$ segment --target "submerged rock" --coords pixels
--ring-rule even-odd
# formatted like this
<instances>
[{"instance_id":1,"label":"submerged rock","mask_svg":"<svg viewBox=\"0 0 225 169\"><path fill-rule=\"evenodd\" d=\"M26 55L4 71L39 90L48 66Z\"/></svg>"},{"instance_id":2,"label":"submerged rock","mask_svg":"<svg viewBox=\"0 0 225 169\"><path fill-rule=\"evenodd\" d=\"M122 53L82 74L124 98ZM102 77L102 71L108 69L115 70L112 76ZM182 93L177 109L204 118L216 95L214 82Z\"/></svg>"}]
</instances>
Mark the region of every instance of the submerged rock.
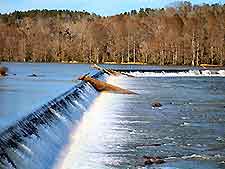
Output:
<instances>
[{"instance_id":1,"label":"submerged rock","mask_svg":"<svg viewBox=\"0 0 225 169\"><path fill-rule=\"evenodd\" d=\"M159 102L153 102L152 105L153 108L160 107L163 105Z\"/></svg>"},{"instance_id":2,"label":"submerged rock","mask_svg":"<svg viewBox=\"0 0 225 169\"><path fill-rule=\"evenodd\" d=\"M165 163L165 162L162 158L158 157L144 156L143 157L144 163L145 165L160 164Z\"/></svg>"}]
</instances>

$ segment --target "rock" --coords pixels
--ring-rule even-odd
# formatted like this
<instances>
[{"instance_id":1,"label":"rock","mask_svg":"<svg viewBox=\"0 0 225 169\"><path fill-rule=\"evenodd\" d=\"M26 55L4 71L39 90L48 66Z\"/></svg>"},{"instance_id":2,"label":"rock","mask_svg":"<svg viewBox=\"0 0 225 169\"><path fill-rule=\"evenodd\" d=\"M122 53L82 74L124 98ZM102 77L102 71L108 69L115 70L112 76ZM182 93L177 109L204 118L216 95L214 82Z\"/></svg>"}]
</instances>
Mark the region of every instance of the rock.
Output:
<instances>
[{"instance_id":1,"label":"rock","mask_svg":"<svg viewBox=\"0 0 225 169\"><path fill-rule=\"evenodd\" d=\"M143 157L144 163L145 165L160 164L165 163L165 162L162 158L158 157L144 156Z\"/></svg>"},{"instance_id":2,"label":"rock","mask_svg":"<svg viewBox=\"0 0 225 169\"><path fill-rule=\"evenodd\" d=\"M5 67L0 67L0 76L6 76L7 74L8 69Z\"/></svg>"},{"instance_id":3,"label":"rock","mask_svg":"<svg viewBox=\"0 0 225 169\"><path fill-rule=\"evenodd\" d=\"M161 107L163 105L159 102L153 102L152 105L152 107L156 108L157 107Z\"/></svg>"},{"instance_id":4,"label":"rock","mask_svg":"<svg viewBox=\"0 0 225 169\"><path fill-rule=\"evenodd\" d=\"M37 75L35 74L30 74L32 75L28 75L28 77L37 77Z\"/></svg>"},{"instance_id":5,"label":"rock","mask_svg":"<svg viewBox=\"0 0 225 169\"><path fill-rule=\"evenodd\" d=\"M161 144L157 143L153 143L155 144L151 144L148 146L161 146Z\"/></svg>"}]
</instances>

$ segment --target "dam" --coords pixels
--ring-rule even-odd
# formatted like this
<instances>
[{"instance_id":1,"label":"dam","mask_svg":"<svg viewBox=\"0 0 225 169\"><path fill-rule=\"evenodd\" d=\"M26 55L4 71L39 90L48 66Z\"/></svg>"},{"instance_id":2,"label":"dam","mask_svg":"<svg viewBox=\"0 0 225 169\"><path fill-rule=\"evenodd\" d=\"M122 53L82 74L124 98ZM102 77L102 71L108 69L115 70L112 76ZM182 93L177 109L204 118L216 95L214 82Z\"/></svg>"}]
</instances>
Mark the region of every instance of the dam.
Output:
<instances>
[{"instance_id":1,"label":"dam","mask_svg":"<svg viewBox=\"0 0 225 169\"><path fill-rule=\"evenodd\" d=\"M56 93L54 98L44 100L44 104L40 103L38 107L18 118L2 125L0 143L0 168L24 169L28 168L41 169L86 169L97 168L101 169L116 168L169 168L173 169L178 168L202 168L207 169L216 168L221 169L225 167L224 160L225 136L224 138L225 122L224 99L225 101L224 86L225 78L224 70L198 70L156 71L145 71L125 71L127 68L121 71L123 71L136 77L119 76L117 77L107 75L100 71L86 69L91 77L125 89L129 89L139 95L116 94L111 92L98 92L91 84L81 81L68 85L61 94ZM162 164L144 165L143 158L145 155L163 158L165 162ZM162 106L158 108L152 107L152 103L158 101ZM42 77L33 80L43 80ZM10 76L6 78L14 78Z\"/></svg>"}]
</instances>

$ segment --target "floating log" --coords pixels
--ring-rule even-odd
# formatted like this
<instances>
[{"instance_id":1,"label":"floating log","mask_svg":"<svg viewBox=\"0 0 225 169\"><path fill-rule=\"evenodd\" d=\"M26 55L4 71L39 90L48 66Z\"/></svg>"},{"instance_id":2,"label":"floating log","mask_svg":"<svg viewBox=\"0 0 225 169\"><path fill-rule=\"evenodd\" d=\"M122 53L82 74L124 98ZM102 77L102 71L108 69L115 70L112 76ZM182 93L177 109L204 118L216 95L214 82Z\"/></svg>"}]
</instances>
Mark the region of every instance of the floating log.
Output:
<instances>
[{"instance_id":1,"label":"floating log","mask_svg":"<svg viewBox=\"0 0 225 169\"><path fill-rule=\"evenodd\" d=\"M124 75L130 77L134 77L134 76L124 73L115 71L111 69L109 69L103 68L95 64L90 67L97 69L98 70L100 70L109 75L118 76Z\"/></svg>"},{"instance_id":2,"label":"floating log","mask_svg":"<svg viewBox=\"0 0 225 169\"><path fill-rule=\"evenodd\" d=\"M0 67L0 76L6 76L7 74L8 69L5 67Z\"/></svg>"},{"instance_id":3,"label":"floating log","mask_svg":"<svg viewBox=\"0 0 225 169\"><path fill-rule=\"evenodd\" d=\"M105 73L109 75L114 75L109 71L108 70L108 69L103 68L99 66L96 64L92 65L91 67L104 72Z\"/></svg>"},{"instance_id":4,"label":"floating log","mask_svg":"<svg viewBox=\"0 0 225 169\"><path fill-rule=\"evenodd\" d=\"M126 89L123 89L119 87L112 85L102 81L92 78L88 76L82 76L78 79L80 80L84 80L82 81L88 82L98 91L100 92L105 91L106 91L122 94L137 94L137 93L130 91Z\"/></svg>"}]
</instances>

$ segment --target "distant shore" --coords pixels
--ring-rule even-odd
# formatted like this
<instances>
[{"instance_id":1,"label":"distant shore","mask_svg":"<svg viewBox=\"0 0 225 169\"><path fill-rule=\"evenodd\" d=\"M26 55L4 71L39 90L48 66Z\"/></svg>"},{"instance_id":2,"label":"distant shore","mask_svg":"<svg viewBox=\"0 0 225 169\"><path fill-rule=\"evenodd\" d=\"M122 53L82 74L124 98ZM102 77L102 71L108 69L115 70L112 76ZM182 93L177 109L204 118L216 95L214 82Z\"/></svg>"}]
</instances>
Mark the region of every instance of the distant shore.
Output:
<instances>
[{"instance_id":1,"label":"distant shore","mask_svg":"<svg viewBox=\"0 0 225 169\"><path fill-rule=\"evenodd\" d=\"M18 11L8 14L0 14L0 41L0 61L43 62L87 63L124 64L139 64L143 65L146 63L150 65L184 65L199 66L200 64L219 65L225 65L225 43L224 36L225 32L224 27L225 9L223 4L216 4L212 5L204 4L197 6L186 1L178 6L174 6L170 8L157 9L143 8L138 11L134 10L108 17L103 17L83 11L55 10L40 10Z\"/></svg>"},{"instance_id":2,"label":"distant shore","mask_svg":"<svg viewBox=\"0 0 225 169\"><path fill-rule=\"evenodd\" d=\"M205 69L210 68L224 68L225 66L221 65L204 64L201 64L197 66L187 65L157 65L144 63L138 62L132 62L126 63L128 62L120 63L112 62L96 63L87 63L74 61L72 62L68 62L62 61L64 62L0 62L0 67L1 65L1 64L8 63L6 64L15 63L19 63L23 64L21 63L34 64L96 64L113 65L132 65L147 66L151 66L168 67L197 67Z\"/></svg>"}]
</instances>

